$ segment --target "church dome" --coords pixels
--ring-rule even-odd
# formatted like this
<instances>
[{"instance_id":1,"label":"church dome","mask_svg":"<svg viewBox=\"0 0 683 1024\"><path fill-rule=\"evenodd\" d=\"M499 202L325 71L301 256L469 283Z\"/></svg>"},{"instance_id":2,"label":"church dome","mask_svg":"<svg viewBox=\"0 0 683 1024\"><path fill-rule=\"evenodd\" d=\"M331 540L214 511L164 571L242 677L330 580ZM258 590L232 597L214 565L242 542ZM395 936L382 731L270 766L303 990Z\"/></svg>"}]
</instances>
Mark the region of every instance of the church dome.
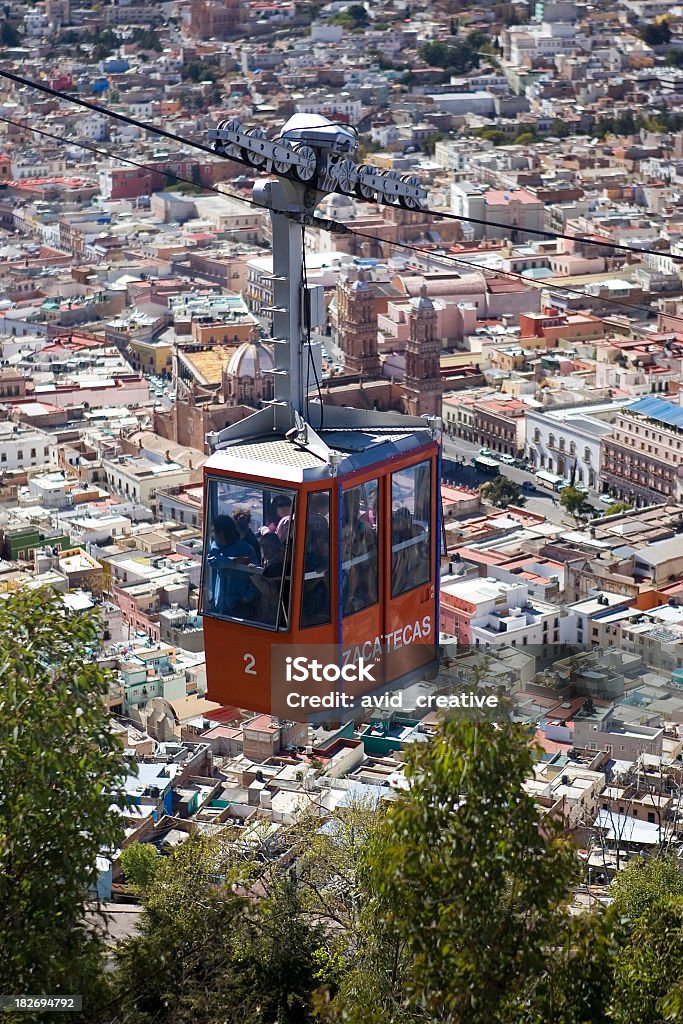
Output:
<instances>
[{"instance_id":1,"label":"church dome","mask_svg":"<svg viewBox=\"0 0 683 1024\"><path fill-rule=\"evenodd\" d=\"M420 289L420 295L412 300L411 304L413 309L418 310L433 310L434 308L432 300L428 297L426 285L424 283Z\"/></svg>"},{"instance_id":2,"label":"church dome","mask_svg":"<svg viewBox=\"0 0 683 1024\"><path fill-rule=\"evenodd\" d=\"M228 364L226 372L227 376L256 378L275 367L272 349L261 341L257 342L247 342L240 345L232 356Z\"/></svg>"}]
</instances>

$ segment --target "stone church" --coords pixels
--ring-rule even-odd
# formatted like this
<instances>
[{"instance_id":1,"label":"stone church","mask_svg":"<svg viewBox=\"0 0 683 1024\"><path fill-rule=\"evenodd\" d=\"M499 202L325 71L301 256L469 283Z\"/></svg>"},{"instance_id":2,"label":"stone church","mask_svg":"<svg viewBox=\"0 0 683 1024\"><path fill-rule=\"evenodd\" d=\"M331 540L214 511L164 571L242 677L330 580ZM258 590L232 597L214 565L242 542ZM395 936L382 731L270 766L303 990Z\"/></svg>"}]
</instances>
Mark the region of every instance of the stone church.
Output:
<instances>
[{"instance_id":1,"label":"stone church","mask_svg":"<svg viewBox=\"0 0 683 1024\"><path fill-rule=\"evenodd\" d=\"M441 400L443 389L440 367L441 342L437 335L437 313L424 285L417 297L411 300L408 315L408 338L405 345L405 372L402 380L393 380L383 373L383 358L379 353L376 285L366 271L359 270L355 278L348 272L338 282L336 296L337 343L343 360L346 382L332 383L325 393L325 403L407 412L412 415L441 415ZM359 377L356 382L348 378Z\"/></svg>"}]
</instances>

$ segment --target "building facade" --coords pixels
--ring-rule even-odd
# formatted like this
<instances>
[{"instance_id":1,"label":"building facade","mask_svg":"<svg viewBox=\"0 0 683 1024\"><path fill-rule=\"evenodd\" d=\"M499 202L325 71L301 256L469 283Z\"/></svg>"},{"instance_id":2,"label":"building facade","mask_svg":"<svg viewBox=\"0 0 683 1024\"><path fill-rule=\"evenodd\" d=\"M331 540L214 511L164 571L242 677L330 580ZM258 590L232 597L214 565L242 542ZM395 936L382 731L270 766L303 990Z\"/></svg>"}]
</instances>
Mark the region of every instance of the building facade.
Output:
<instances>
[{"instance_id":1,"label":"building facade","mask_svg":"<svg viewBox=\"0 0 683 1024\"><path fill-rule=\"evenodd\" d=\"M375 299L375 288L373 282L368 279L364 271L360 270L356 280L351 281L348 277L342 277L337 288L337 315L339 346L343 354L345 370L353 374L359 374L365 378L379 376L381 369L378 351L378 322Z\"/></svg>"},{"instance_id":2,"label":"building facade","mask_svg":"<svg viewBox=\"0 0 683 1024\"><path fill-rule=\"evenodd\" d=\"M410 333L406 347L405 380L403 390L405 411L412 415L441 416L442 386L440 372L440 356L441 346L436 330L437 313L424 285L422 285L419 298L412 300L409 317Z\"/></svg>"},{"instance_id":3,"label":"building facade","mask_svg":"<svg viewBox=\"0 0 683 1024\"><path fill-rule=\"evenodd\" d=\"M680 473L683 463L683 407L659 398L645 398L634 403L616 417L611 434L603 438L602 480L604 487L617 497L639 505L646 505L677 497L681 486Z\"/></svg>"}]
</instances>

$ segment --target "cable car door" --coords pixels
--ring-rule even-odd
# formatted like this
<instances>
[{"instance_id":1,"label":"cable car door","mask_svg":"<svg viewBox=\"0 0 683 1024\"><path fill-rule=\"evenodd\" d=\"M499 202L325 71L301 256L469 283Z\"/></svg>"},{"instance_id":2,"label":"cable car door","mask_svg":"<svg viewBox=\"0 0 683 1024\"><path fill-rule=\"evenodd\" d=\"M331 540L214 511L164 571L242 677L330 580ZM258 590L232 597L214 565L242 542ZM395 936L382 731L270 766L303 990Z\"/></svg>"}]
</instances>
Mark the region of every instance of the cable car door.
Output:
<instances>
[{"instance_id":1,"label":"cable car door","mask_svg":"<svg viewBox=\"0 0 683 1024\"><path fill-rule=\"evenodd\" d=\"M437 633L437 577L438 527L435 497L438 493L436 452L427 452L397 464L385 477L386 522L391 524L385 542L385 573L384 630L386 641L386 682L399 685L418 675L421 668L431 666L435 660Z\"/></svg>"}]
</instances>

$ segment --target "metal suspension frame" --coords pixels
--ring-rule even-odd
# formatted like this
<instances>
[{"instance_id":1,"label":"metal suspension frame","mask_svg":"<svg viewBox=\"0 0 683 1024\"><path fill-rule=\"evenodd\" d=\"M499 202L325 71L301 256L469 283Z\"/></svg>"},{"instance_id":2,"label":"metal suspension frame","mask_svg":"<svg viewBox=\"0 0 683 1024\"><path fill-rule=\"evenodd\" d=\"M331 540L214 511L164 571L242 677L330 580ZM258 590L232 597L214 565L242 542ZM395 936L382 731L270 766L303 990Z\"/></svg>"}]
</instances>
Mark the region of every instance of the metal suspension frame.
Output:
<instances>
[{"instance_id":1,"label":"metal suspension frame","mask_svg":"<svg viewBox=\"0 0 683 1024\"><path fill-rule=\"evenodd\" d=\"M258 129L243 131L237 121L223 121L208 133L217 153L274 176L256 183L252 192L255 203L269 210L272 226L273 270L273 306L268 309L273 318L274 380L274 400L244 420L207 435L209 450L215 451L246 438L276 433L293 438L319 455L332 475L336 472L337 456L304 418L308 391L305 369L308 355L302 329L304 304L302 225L328 227L331 222L315 216L315 208L328 193L353 194L363 201L399 204L408 209L419 209L428 198L417 177L401 177L395 172L382 173L369 165L356 165L350 157L357 151L357 139L351 129L315 115L293 115L272 142ZM400 428L427 431L427 436L440 437L441 421L438 417L419 417L346 408L325 407L326 426L336 429Z\"/></svg>"}]
</instances>

